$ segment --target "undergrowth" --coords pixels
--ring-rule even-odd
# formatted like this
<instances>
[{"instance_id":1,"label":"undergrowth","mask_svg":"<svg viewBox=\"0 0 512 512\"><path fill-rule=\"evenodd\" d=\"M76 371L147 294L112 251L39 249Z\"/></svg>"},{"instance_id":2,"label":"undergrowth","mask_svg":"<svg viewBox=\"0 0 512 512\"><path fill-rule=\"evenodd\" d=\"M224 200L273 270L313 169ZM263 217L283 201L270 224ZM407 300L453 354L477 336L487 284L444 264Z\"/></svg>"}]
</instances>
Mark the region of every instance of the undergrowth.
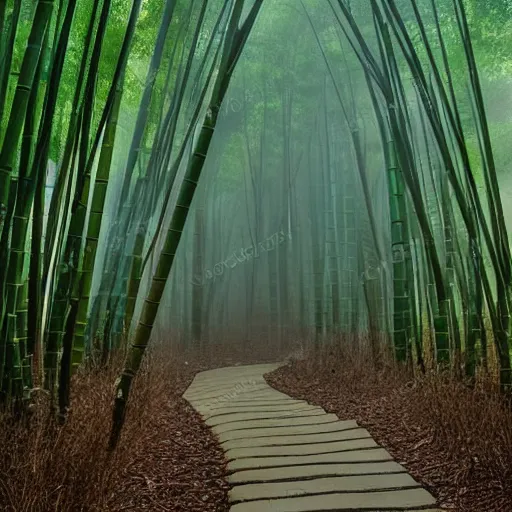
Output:
<instances>
[{"instance_id":1,"label":"undergrowth","mask_svg":"<svg viewBox=\"0 0 512 512\"><path fill-rule=\"evenodd\" d=\"M17 422L7 415L0 418L0 511L11 512L152 510L223 510L220 506L225 500L222 454L211 434L181 396L193 377L197 364L184 365L183 361L157 351L145 359L143 371L134 384L125 426L118 449L112 453L106 452L111 421L114 383L119 373L121 361L115 361L104 368L85 368L73 379L72 406L67 422L60 427L50 413L49 395L43 392L37 393L31 418ZM211 507L202 500L202 486L194 490L195 480L209 481L205 474L208 470L219 480L208 497ZM168 465L160 468L158 459L167 458ZM180 468L181 480L176 480L175 466ZM205 449L211 454L202 461ZM175 463L175 458L179 458L180 466ZM154 474L158 466L160 474Z\"/></svg>"},{"instance_id":2,"label":"undergrowth","mask_svg":"<svg viewBox=\"0 0 512 512\"><path fill-rule=\"evenodd\" d=\"M496 387L492 378L481 374L475 383L462 382L449 373L428 372L426 375L383 361L377 367L367 352L341 347L335 350L330 349L296 360L267 376L269 383L283 392L321 406L343 419L355 419L370 432L377 442L385 447L395 459L404 465L414 477L429 489L439 500L440 505L451 510L478 512L503 512L512 510L512 412L510 398L495 391Z\"/></svg>"},{"instance_id":3,"label":"undergrowth","mask_svg":"<svg viewBox=\"0 0 512 512\"><path fill-rule=\"evenodd\" d=\"M290 350L284 345L280 347L267 345L212 343L171 350L168 343L155 344L145 357L142 370L133 385L121 440L115 452L107 453L107 447L111 424L114 384L122 365L122 356L116 357L106 366L82 368L72 381L71 409L66 423L60 427L51 413L48 394L42 390L34 394L33 415L21 421L4 414L0 419L0 512L113 512L122 511L222 512L228 510L224 455L214 435L182 396L197 372L217 367L273 361Z\"/></svg>"}]
</instances>

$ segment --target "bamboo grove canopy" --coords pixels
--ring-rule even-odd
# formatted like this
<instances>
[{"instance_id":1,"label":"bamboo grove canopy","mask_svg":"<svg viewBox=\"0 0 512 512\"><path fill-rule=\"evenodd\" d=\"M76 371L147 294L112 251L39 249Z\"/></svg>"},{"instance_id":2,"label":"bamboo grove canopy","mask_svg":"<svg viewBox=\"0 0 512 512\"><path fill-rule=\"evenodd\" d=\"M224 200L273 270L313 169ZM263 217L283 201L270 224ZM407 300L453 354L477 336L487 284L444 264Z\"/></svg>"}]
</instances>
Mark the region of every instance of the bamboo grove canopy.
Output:
<instances>
[{"instance_id":1,"label":"bamboo grove canopy","mask_svg":"<svg viewBox=\"0 0 512 512\"><path fill-rule=\"evenodd\" d=\"M127 350L125 368L117 383L111 446L117 444L130 388L150 340L200 347L225 341L279 345L291 337L312 340L318 347L333 342L367 346L375 358L386 348L400 361L424 370L427 365L471 376L496 366L503 389L510 385L510 309L512 272L507 229L508 146L512 134L511 85L512 2L479 0L0 0L0 385L4 404L18 411L30 402L32 389L43 385L50 393L55 414L64 422L68 408L71 375L86 361L107 361L114 350Z\"/></svg>"}]
</instances>

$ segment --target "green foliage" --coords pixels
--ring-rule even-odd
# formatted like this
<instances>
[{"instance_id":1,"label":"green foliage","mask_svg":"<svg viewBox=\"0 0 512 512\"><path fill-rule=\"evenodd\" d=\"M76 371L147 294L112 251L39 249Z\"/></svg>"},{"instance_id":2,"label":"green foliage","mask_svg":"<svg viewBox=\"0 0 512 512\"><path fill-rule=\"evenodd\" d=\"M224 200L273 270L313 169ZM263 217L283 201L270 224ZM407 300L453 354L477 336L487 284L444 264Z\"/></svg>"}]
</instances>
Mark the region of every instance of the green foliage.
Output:
<instances>
[{"instance_id":1,"label":"green foliage","mask_svg":"<svg viewBox=\"0 0 512 512\"><path fill-rule=\"evenodd\" d=\"M33 384L61 390L61 415L66 417L71 371L85 357L106 362L112 350L129 341L129 356L119 382L112 445L117 442L130 386L151 336L172 268L180 294L171 309L181 315L180 327L209 315L225 320L224 298L234 296L247 326L257 310L266 312L272 327L292 321L315 329L315 335L342 330L369 331L374 355L382 338L393 332L398 359L423 363L422 332L434 330L438 362L457 365L464 349L470 354L469 375L486 350L484 319L489 317L502 370L508 371L508 317L512 271L496 175L509 176L509 140L512 135L510 88L512 33L511 1L453 0L373 0L361 3L338 0L242 1L140 0L99 1L78 0L69 25L65 20L73 1L56 1L46 31L39 32L34 0L0 2L0 62L8 79L0 131L3 166L0 258L7 263L0 272L0 379L6 403L28 400ZM250 269L264 268L264 277L258 279L249 272L239 289L222 280L224 270L241 244L254 252L238 255ZM186 261L193 260L194 273L201 274L204 252L213 258L217 288L189 291ZM51 204L44 204L47 162L58 165ZM193 244L187 222L192 201L198 210ZM61 64L57 44L69 29L69 41ZM6 43L13 36L12 64L8 65ZM29 240L28 234L46 231L45 239ZM43 291L44 300L34 300L37 289ZM269 233L277 233L279 242L266 239ZM46 363L46 383L42 381L43 357ZM20 6L18 23L9 24ZM26 329L35 339L24 342ZM25 312L27 287L30 316ZM30 96L30 108L19 98ZM207 313L191 301L208 306ZM37 44L26 46L30 35Z\"/></svg>"}]
</instances>

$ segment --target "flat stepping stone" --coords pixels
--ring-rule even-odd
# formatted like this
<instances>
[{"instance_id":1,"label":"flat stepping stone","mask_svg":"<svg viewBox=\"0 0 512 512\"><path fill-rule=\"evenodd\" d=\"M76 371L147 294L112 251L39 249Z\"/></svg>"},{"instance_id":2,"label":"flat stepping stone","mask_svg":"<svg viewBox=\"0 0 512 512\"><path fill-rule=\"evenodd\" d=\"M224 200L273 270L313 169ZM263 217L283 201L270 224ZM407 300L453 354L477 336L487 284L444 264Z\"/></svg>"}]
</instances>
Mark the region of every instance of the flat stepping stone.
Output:
<instances>
[{"instance_id":1,"label":"flat stepping stone","mask_svg":"<svg viewBox=\"0 0 512 512\"><path fill-rule=\"evenodd\" d=\"M235 387L231 385L229 386L219 387L217 386L213 389L210 387L192 392L185 395L184 396L186 399L197 400L209 398L211 395L219 396L231 394L235 397L248 392L248 390L256 392L256 391L265 390L265 382L259 382L257 383L246 384L242 387Z\"/></svg>"},{"instance_id":2,"label":"flat stepping stone","mask_svg":"<svg viewBox=\"0 0 512 512\"><path fill-rule=\"evenodd\" d=\"M238 484L268 482L276 482L284 480L289 480L294 481L320 478L332 476L375 475L393 473L402 473L406 472L405 468L399 464L393 461L381 462L350 464L333 464L311 465L283 467L251 470L242 471L234 473L227 478L230 484Z\"/></svg>"},{"instance_id":3,"label":"flat stepping stone","mask_svg":"<svg viewBox=\"0 0 512 512\"><path fill-rule=\"evenodd\" d=\"M266 384L265 378L261 377L250 377L248 378L240 379L235 382L230 378L226 380L222 381L207 381L202 384L196 384L193 388L189 388L186 393L195 393L208 390L211 391L212 389L212 384L214 384L216 389L231 388L235 387L241 389L255 385L260 384Z\"/></svg>"},{"instance_id":4,"label":"flat stepping stone","mask_svg":"<svg viewBox=\"0 0 512 512\"><path fill-rule=\"evenodd\" d=\"M339 441L356 440L360 439L371 438L371 436L366 429L352 429L339 431L323 433L315 433L298 435L259 437L254 437L246 439L236 439L222 443L222 449L227 450L242 448L272 447L277 446L323 444Z\"/></svg>"},{"instance_id":5,"label":"flat stepping stone","mask_svg":"<svg viewBox=\"0 0 512 512\"><path fill-rule=\"evenodd\" d=\"M308 406L311 408L298 411L268 412L247 412L235 413L219 416L215 416L206 420L206 424L210 426L214 426L222 424L250 420L258 420L290 418L301 418L311 416L325 415L325 412L321 408L313 406Z\"/></svg>"},{"instance_id":6,"label":"flat stepping stone","mask_svg":"<svg viewBox=\"0 0 512 512\"><path fill-rule=\"evenodd\" d=\"M393 460L389 453L380 447L375 449L344 451L333 453L296 456L257 457L237 459L228 463L228 471L235 471L249 469L266 468L302 465L309 464L351 463L370 462L379 462Z\"/></svg>"},{"instance_id":7,"label":"flat stepping stone","mask_svg":"<svg viewBox=\"0 0 512 512\"><path fill-rule=\"evenodd\" d=\"M241 421L229 423L222 425L215 426L213 430L217 435L231 430L252 429L262 427L285 427L292 426L317 425L335 422L339 419L333 414L326 414L324 415L293 417L270 419L257 419L250 421Z\"/></svg>"},{"instance_id":8,"label":"flat stepping stone","mask_svg":"<svg viewBox=\"0 0 512 512\"><path fill-rule=\"evenodd\" d=\"M272 437L285 438L285 436L315 434L319 434L340 431L358 429L356 421L350 420L348 421L334 421L327 423L318 423L310 425L287 426L279 427L264 427L231 431L219 435L220 442L224 442L239 439L258 439L266 437Z\"/></svg>"},{"instance_id":9,"label":"flat stepping stone","mask_svg":"<svg viewBox=\"0 0 512 512\"><path fill-rule=\"evenodd\" d=\"M259 402L252 401L248 403L248 402L235 403L229 402L222 404L213 404L211 410L222 413L225 409L228 412L241 412L252 411L260 409L269 412L273 411L294 410L300 409L306 407L311 407L311 405L304 401L290 401L268 402L263 401Z\"/></svg>"},{"instance_id":10,"label":"flat stepping stone","mask_svg":"<svg viewBox=\"0 0 512 512\"><path fill-rule=\"evenodd\" d=\"M306 403L293 403L288 405L265 405L249 407L247 406L241 407L233 406L216 409L210 409L206 406L197 409L203 414L203 413L209 417L221 415L245 412L257 413L298 411L305 410L309 410L313 407Z\"/></svg>"},{"instance_id":11,"label":"flat stepping stone","mask_svg":"<svg viewBox=\"0 0 512 512\"><path fill-rule=\"evenodd\" d=\"M365 475L334 477L303 481L252 484L235 486L229 494L230 501L235 502L303 496L319 494L328 494L340 492L369 492L399 488L419 488L419 484L407 473L376 475Z\"/></svg>"},{"instance_id":12,"label":"flat stepping stone","mask_svg":"<svg viewBox=\"0 0 512 512\"><path fill-rule=\"evenodd\" d=\"M264 401L248 401L236 402L229 400L224 401L212 401L214 402L195 405L195 408L200 412L205 411L216 412L223 409L236 409L238 412L254 410L256 408L262 408L264 407L268 410L277 410L277 408L292 408L292 406L309 405L307 402L303 401L282 400L276 401L262 400Z\"/></svg>"},{"instance_id":13,"label":"flat stepping stone","mask_svg":"<svg viewBox=\"0 0 512 512\"><path fill-rule=\"evenodd\" d=\"M261 500L235 504L230 508L230 512L328 512L348 510L352 511L357 510L377 511L390 510L406 510L415 507L423 507L435 505L435 501L431 495L423 489L419 489L385 491L379 492L340 493L279 499Z\"/></svg>"},{"instance_id":14,"label":"flat stepping stone","mask_svg":"<svg viewBox=\"0 0 512 512\"><path fill-rule=\"evenodd\" d=\"M290 456L300 456L316 454L335 453L339 452L352 451L370 448L378 447L377 443L371 438L334 442L296 445L270 446L243 448L234 449L226 451L226 458L229 460L241 459L255 457Z\"/></svg>"},{"instance_id":15,"label":"flat stepping stone","mask_svg":"<svg viewBox=\"0 0 512 512\"><path fill-rule=\"evenodd\" d=\"M252 396L254 395L238 396L236 397L230 402L235 404L242 403L256 403L260 402L271 403L276 403L295 402L303 400L298 400L283 394L279 395L274 394L269 392L266 396Z\"/></svg>"},{"instance_id":16,"label":"flat stepping stone","mask_svg":"<svg viewBox=\"0 0 512 512\"><path fill-rule=\"evenodd\" d=\"M185 396L183 397L193 404L191 405L199 405L207 403L212 403L216 400L225 400L226 402L233 403L237 400L247 401L248 398L263 400L273 399L292 400L290 397L277 395L271 393L267 390L260 388L254 388L254 391L248 391L238 392L234 390L223 393L213 392L208 392L204 391L202 395L194 396Z\"/></svg>"},{"instance_id":17,"label":"flat stepping stone","mask_svg":"<svg viewBox=\"0 0 512 512\"><path fill-rule=\"evenodd\" d=\"M235 396L243 394L240 392L237 393L235 388L231 387L223 390L215 389L206 390L196 393L190 394L183 397L192 402L217 399L226 396L227 398L231 395ZM262 383L258 385L253 387L254 392L261 390L264 390L265 385Z\"/></svg>"},{"instance_id":18,"label":"flat stepping stone","mask_svg":"<svg viewBox=\"0 0 512 512\"><path fill-rule=\"evenodd\" d=\"M351 511L380 512L384 511L437 512L435 499L396 462L387 451L378 445L367 430L359 426L355 420L341 421L336 415L327 413L321 408L293 398L270 387L264 379L264 374L279 368L277 363L216 369L198 374L183 396L199 413L217 436L225 453L229 483L233 486L229 494L230 512L320 512Z\"/></svg>"},{"instance_id":19,"label":"flat stepping stone","mask_svg":"<svg viewBox=\"0 0 512 512\"><path fill-rule=\"evenodd\" d=\"M236 383L242 380L248 380L252 378L261 378L266 374L282 366L282 365L278 363L276 364L248 365L235 367L219 368L202 372L196 375L193 384L197 385L224 382L228 381Z\"/></svg>"},{"instance_id":20,"label":"flat stepping stone","mask_svg":"<svg viewBox=\"0 0 512 512\"><path fill-rule=\"evenodd\" d=\"M299 405L291 408L273 407L269 406L265 407L244 408L228 407L221 409L211 410L204 406L200 412L203 417L208 418L216 416L239 414L243 413L248 414L261 414L265 415L268 413L279 413L286 416L304 411L319 410L323 412L323 409L315 408L309 404L299 404Z\"/></svg>"},{"instance_id":21,"label":"flat stepping stone","mask_svg":"<svg viewBox=\"0 0 512 512\"><path fill-rule=\"evenodd\" d=\"M271 398L271 394L269 398L252 398L251 400L250 395L244 397L237 396L225 403L212 404L212 407L220 408L228 406L230 407L245 408L251 408L257 406L285 406L295 404L307 404L306 400L297 400L290 398Z\"/></svg>"}]
</instances>

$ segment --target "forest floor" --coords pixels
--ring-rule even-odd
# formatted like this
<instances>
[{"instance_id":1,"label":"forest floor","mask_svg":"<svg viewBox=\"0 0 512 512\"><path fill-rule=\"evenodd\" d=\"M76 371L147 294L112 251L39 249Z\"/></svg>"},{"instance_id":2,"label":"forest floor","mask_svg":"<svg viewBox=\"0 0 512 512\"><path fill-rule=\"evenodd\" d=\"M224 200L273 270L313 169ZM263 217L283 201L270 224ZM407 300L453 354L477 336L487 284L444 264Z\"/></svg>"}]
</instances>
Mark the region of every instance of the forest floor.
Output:
<instances>
[{"instance_id":1,"label":"forest floor","mask_svg":"<svg viewBox=\"0 0 512 512\"><path fill-rule=\"evenodd\" d=\"M462 512L512 512L512 414L510 404L482 383L472 388L448 376L435 375L414 377L409 373L384 366L379 371L362 355L332 352L293 361L266 376L268 383L275 388L294 397L322 407L328 412L334 413L342 420L355 419L419 482L437 498L440 506L447 510Z\"/></svg>"},{"instance_id":2,"label":"forest floor","mask_svg":"<svg viewBox=\"0 0 512 512\"><path fill-rule=\"evenodd\" d=\"M71 410L65 426L58 426L49 412L48 396L43 392L37 394L34 414L28 424L0 416L0 508L1 512L116 512L120 511L227 512L229 486L226 481L226 467L222 451L211 431L182 396L197 372L218 367L279 361L284 358L265 347L258 350L250 346L211 346L207 353L194 351L177 353L163 347L154 347L145 361L141 375L135 380L120 445L111 456L106 450L111 422L114 383L119 373L121 360L103 368L84 369L74 378ZM436 498L444 509L462 512L512 512L512 408L500 396L481 383L472 388L447 376L414 377L389 365L376 369L365 356L341 351L296 359L266 377L270 385L296 398L303 399L338 415L339 419L355 419Z\"/></svg>"},{"instance_id":3,"label":"forest floor","mask_svg":"<svg viewBox=\"0 0 512 512\"><path fill-rule=\"evenodd\" d=\"M106 450L111 420L114 383L119 373L120 362L111 364L108 368L84 370L74 378L72 408L65 426L58 426L49 412L48 399L43 391L38 396L34 415L27 426L0 416L0 511L5 512L101 512L133 511L224 512L228 510L227 494L229 487L225 479L225 463L223 453L211 431L182 396L197 372L212 368L248 362L264 362L277 357L273 354L257 358L250 349L239 352L229 347L212 347L208 354L186 353L170 354L167 349L157 348L146 358L142 374L134 384L121 441L116 451L109 456Z\"/></svg>"}]
</instances>

